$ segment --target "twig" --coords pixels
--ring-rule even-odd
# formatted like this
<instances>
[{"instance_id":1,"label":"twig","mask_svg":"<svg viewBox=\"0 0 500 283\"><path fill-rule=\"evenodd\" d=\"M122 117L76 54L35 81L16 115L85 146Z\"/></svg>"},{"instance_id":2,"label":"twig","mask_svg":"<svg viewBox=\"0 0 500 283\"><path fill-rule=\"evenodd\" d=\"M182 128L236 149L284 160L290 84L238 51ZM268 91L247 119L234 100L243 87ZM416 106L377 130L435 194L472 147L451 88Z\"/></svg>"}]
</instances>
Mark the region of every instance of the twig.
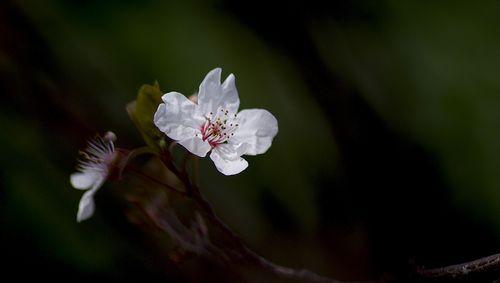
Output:
<instances>
[{"instance_id":1,"label":"twig","mask_svg":"<svg viewBox=\"0 0 500 283\"><path fill-rule=\"evenodd\" d=\"M444 267L428 269L422 268L418 269L417 272L419 275L425 278L451 278L464 277L474 273L487 272L500 271L500 253L499 253L471 261L459 264L452 265Z\"/></svg>"}]
</instances>

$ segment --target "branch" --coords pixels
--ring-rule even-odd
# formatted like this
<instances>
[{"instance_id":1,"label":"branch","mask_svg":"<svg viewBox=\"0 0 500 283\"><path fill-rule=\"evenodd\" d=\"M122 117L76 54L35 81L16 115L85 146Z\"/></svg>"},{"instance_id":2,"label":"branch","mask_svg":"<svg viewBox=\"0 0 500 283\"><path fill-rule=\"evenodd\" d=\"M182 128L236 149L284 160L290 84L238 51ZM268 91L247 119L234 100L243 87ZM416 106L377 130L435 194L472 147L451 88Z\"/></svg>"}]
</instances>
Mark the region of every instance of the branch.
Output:
<instances>
[{"instance_id":1,"label":"branch","mask_svg":"<svg viewBox=\"0 0 500 283\"><path fill-rule=\"evenodd\" d=\"M487 272L500 271L500 253L467 262L438 268L427 269L423 268L417 269L417 273L421 276L425 278L453 278L464 277L474 273Z\"/></svg>"},{"instance_id":2,"label":"branch","mask_svg":"<svg viewBox=\"0 0 500 283\"><path fill-rule=\"evenodd\" d=\"M191 182L186 170L178 170L169 155L160 158L167 168L169 168L185 186L186 192L174 188L145 174L141 171L130 168L132 172L147 180L152 181L193 200L201 209L208 218L235 244L237 253L233 258L234 262L243 261L254 265L266 271L281 277L318 283L349 283L320 275L307 269L295 269L277 264L263 257L248 247L245 243L216 213L211 204L203 195L199 187ZM459 264L436 268L417 268L416 273L424 279L449 278L461 278L472 274L479 273L500 271L500 253ZM364 281L359 283L373 283L377 281ZM356 283L351 280L350 283Z\"/></svg>"}]
</instances>

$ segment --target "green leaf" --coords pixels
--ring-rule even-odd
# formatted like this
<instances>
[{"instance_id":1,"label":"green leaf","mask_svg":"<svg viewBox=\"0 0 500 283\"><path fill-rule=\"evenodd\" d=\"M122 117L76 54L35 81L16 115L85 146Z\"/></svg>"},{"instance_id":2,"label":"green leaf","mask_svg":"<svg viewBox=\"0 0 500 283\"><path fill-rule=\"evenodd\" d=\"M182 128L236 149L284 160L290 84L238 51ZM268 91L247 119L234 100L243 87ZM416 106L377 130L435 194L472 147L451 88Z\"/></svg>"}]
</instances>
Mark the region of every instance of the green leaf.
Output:
<instances>
[{"instance_id":1,"label":"green leaf","mask_svg":"<svg viewBox=\"0 0 500 283\"><path fill-rule=\"evenodd\" d=\"M142 85L138 93L137 99L126 106L126 109L129 115L141 134L146 144L157 152L159 148L159 143L163 136L163 135L153 123L153 116L161 101L162 92L157 81L154 85Z\"/></svg>"}]
</instances>

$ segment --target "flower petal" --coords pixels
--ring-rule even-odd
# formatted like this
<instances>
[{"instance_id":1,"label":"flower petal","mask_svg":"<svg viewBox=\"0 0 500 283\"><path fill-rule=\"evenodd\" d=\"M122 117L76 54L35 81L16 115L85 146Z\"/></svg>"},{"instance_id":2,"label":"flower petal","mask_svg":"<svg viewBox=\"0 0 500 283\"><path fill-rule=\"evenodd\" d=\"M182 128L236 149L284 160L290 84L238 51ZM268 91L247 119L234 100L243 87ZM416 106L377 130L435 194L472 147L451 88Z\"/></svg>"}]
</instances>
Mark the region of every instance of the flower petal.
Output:
<instances>
[{"instance_id":1,"label":"flower petal","mask_svg":"<svg viewBox=\"0 0 500 283\"><path fill-rule=\"evenodd\" d=\"M207 74L202 82L199 87L198 96L198 103L200 112L201 115L205 115L211 112L216 113L218 106L219 106L217 102L219 97L222 93L222 89L220 81L221 75L221 68L215 68Z\"/></svg>"},{"instance_id":2,"label":"flower petal","mask_svg":"<svg viewBox=\"0 0 500 283\"><path fill-rule=\"evenodd\" d=\"M247 149L248 145L245 144L238 147L228 144L221 144L212 150L210 157L218 170L225 175L233 175L237 174L241 172L248 167L248 162L244 159L240 157Z\"/></svg>"},{"instance_id":3,"label":"flower petal","mask_svg":"<svg viewBox=\"0 0 500 283\"><path fill-rule=\"evenodd\" d=\"M78 172L71 174L70 179L71 184L74 188L82 190L86 190L90 188L95 182L99 175L95 172L87 172L83 173L81 172Z\"/></svg>"},{"instance_id":4,"label":"flower petal","mask_svg":"<svg viewBox=\"0 0 500 283\"><path fill-rule=\"evenodd\" d=\"M232 74L230 74L223 83L222 86L222 93L221 102L222 100L221 106L226 109L230 112L236 114L239 108L240 101L239 98L235 83L235 76Z\"/></svg>"},{"instance_id":5,"label":"flower petal","mask_svg":"<svg viewBox=\"0 0 500 283\"><path fill-rule=\"evenodd\" d=\"M275 137L278 131L278 124L276 119L269 111L262 109L247 109L238 113L239 125L233 136L228 142L233 144L244 143L249 144L249 147L245 154L250 155L262 154L268 150L272 143L273 138Z\"/></svg>"},{"instance_id":6,"label":"flower petal","mask_svg":"<svg viewBox=\"0 0 500 283\"><path fill-rule=\"evenodd\" d=\"M93 215L95 208L93 197L95 190L90 190L86 192L85 192L80 201L77 216L77 221L80 222L89 218Z\"/></svg>"},{"instance_id":7,"label":"flower petal","mask_svg":"<svg viewBox=\"0 0 500 283\"><path fill-rule=\"evenodd\" d=\"M199 137L195 137L193 138L184 140L179 142L179 143L192 153L200 157L205 157L208 152L209 150L210 152L211 147L208 142L204 141L200 138Z\"/></svg>"},{"instance_id":8,"label":"flower petal","mask_svg":"<svg viewBox=\"0 0 500 283\"><path fill-rule=\"evenodd\" d=\"M198 127L204 122L203 118L196 116L197 105L178 92L171 92L161 96L164 103L160 104L154 116L154 122L157 127L169 137L174 140L183 140L194 137L199 131Z\"/></svg>"},{"instance_id":9,"label":"flower petal","mask_svg":"<svg viewBox=\"0 0 500 283\"><path fill-rule=\"evenodd\" d=\"M205 115L211 112L216 113L216 112L220 106L228 110L232 113L236 113L239 107L239 99L235 84L235 77L231 73L221 86L221 68L216 68L208 73L200 85L198 95L198 102L200 113L201 115Z\"/></svg>"},{"instance_id":10,"label":"flower petal","mask_svg":"<svg viewBox=\"0 0 500 283\"><path fill-rule=\"evenodd\" d=\"M96 191L101 187L105 180L105 178L101 178L97 180L96 180L94 184L91 189L84 193L79 203L79 207L77 215L77 222L80 222L89 218L93 215L95 208L94 200L93 197Z\"/></svg>"}]
</instances>

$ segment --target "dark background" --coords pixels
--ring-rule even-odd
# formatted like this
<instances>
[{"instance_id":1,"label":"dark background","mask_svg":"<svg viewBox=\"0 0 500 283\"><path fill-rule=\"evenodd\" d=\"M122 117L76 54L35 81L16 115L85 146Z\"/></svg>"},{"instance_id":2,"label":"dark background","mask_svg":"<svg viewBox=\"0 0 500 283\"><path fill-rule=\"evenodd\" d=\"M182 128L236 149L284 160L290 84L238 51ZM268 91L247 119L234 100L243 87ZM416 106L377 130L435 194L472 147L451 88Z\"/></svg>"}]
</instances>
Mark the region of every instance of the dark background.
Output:
<instances>
[{"instance_id":1,"label":"dark background","mask_svg":"<svg viewBox=\"0 0 500 283\"><path fill-rule=\"evenodd\" d=\"M105 185L96 197L97 211L92 219L77 225L75 218L81 192L71 188L68 177L74 170L78 151L89 137L110 129L118 135L118 146L131 148L143 145L138 133L127 116L125 105L134 99L141 84L159 82L164 92L175 90L188 95L194 93L205 74L215 67L223 67L223 77L234 72L243 108L266 108L278 118L280 131L268 153L248 159L251 166L241 174L228 178L218 173L209 159L202 161L201 181L203 190L221 216L259 253L286 266L303 267L343 280L363 280L377 278L406 282L414 264L430 267L458 263L500 251L500 1L262 1L1 1L0 6L0 242L1 270L20 279L29 278L80 281L100 279L133 281L184 282L276 282L276 277L257 270L220 266L195 256L177 264L157 249L157 243L124 217L119 183ZM469 280L495 280L495 274Z\"/></svg>"}]
</instances>

